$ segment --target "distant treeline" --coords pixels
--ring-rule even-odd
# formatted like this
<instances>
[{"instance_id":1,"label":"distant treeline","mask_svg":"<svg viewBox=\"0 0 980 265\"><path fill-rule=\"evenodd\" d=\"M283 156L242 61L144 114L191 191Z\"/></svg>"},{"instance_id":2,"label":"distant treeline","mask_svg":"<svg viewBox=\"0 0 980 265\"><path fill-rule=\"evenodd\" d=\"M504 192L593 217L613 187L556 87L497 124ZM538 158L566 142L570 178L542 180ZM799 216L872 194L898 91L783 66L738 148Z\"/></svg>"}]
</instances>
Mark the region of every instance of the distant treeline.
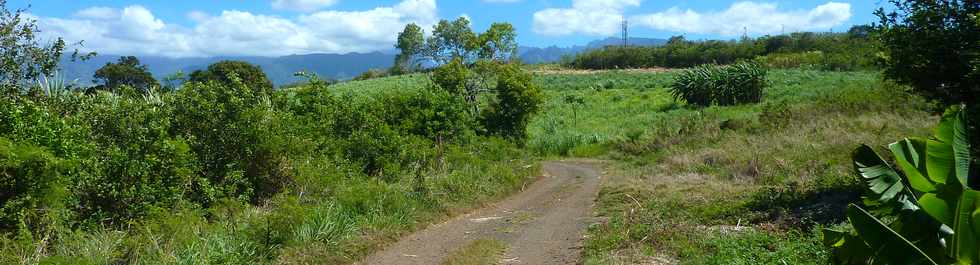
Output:
<instances>
[{"instance_id":1,"label":"distant treeline","mask_svg":"<svg viewBox=\"0 0 980 265\"><path fill-rule=\"evenodd\" d=\"M874 49L870 36L871 26L856 26L844 33L825 33L803 32L774 36L765 36L757 38L743 38L739 40L723 41L719 40L691 41L681 36L672 37L665 45L653 47L649 46L609 46L583 53L565 62L566 66L582 69L644 68L655 67L682 68L691 67L703 64L728 64L743 60L759 60L762 64L778 68L810 67L827 70L853 70L873 67L874 62L872 56Z\"/></svg>"}]
</instances>

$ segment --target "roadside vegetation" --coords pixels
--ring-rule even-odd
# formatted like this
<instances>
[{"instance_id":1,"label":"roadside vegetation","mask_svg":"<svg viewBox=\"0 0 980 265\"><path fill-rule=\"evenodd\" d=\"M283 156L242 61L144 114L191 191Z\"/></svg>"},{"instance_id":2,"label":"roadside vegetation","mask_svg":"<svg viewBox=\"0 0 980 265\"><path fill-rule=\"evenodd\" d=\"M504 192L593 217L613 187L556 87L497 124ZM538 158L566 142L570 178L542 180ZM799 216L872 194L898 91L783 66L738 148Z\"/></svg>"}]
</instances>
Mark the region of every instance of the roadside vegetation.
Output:
<instances>
[{"instance_id":1,"label":"roadside vegetation","mask_svg":"<svg viewBox=\"0 0 980 265\"><path fill-rule=\"evenodd\" d=\"M481 69L451 68L456 73L490 78L474 90L462 90L453 82L384 82L374 93L332 86L315 76L302 73L308 80L303 86L275 91L261 69L243 62L222 61L187 76L176 75L165 83L181 83L164 89L135 57L124 57L100 69L95 77L101 84L86 89L56 76L55 65L65 48L61 41L45 47L34 40L36 25L19 11L2 10L0 23L18 30L3 32L2 40L24 46L4 46L4 70L0 75L3 95L0 99L0 188L0 264L58 264L338 264L355 262L398 236L519 189L537 173L536 161L520 148L526 136L525 125L538 109L538 90L520 66L499 57L482 57L475 54L494 54L494 48L473 45L446 55L454 61L480 62ZM454 42L447 40L429 50L449 49ZM457 23L455 30L470 31L467 23Z\"/></svg>"}]
</instances>

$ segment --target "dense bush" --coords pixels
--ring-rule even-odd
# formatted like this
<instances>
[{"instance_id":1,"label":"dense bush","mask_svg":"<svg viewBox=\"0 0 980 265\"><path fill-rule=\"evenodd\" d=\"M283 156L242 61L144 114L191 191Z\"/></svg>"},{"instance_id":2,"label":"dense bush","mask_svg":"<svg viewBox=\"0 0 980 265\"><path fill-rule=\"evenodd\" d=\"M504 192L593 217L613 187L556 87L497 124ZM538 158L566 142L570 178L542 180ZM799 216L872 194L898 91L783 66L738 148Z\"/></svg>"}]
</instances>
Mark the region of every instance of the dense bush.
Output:
<instances>
[{"instance_id":1,"label":"dense bush","mask_svg":"<svg viewBox=\"0 0 980 265\"><path fill-rule=\"evenodd\" d=\"M673 95L677 100L683 99L690 104L699 106L718 105L734 105L761 102L764 90L768 85L767 70L763 67L751 62L741 62L730 66L704 65L686 70L677 75L670 88Z\"/></svg>"},{"instance_id":2,"label":"dense bush","mask_svg":"<svg viewBox=\"0 0 980 265\"><path fill-rule=\"evenodd\" d=\"M201 191L194 197L203 202L208 202L224 196L254 199L265 198L275 193L289 181L287 172L276 166L285 159L280 146L275 145L282 133L275 123L288 122L281 119L272 104L268 94L262 90L256 90L241 82L226 83L212 82L206 83L191 83L185 86L174 95L174 107L172 131L175 135L189 139L198 161L201 165L200 173L208 180L209 184L201 184Z\"/></svg>"},{"instance_id":3,"label":"dense bush","mask_svg":"<svg viewBox=\"0 0 980 265\"><path fill-rule=\"evenodd\" d=\"M516 64L508 64L500 67L497 74L496 97L483 112L481 117L485 127L490 134L499 135L522 142L526 137L528 124L532 116L539 111L543 96L539 88L533 84L531 74L524 71Z\"/></svg>"},{"instance_id":4,"label":"dense bush","mask_svg":"<svg viewBox=\"0 0 980 265\"><path fill-rule=\"evenodd\" d=\"M55 206L61 206L64 193L64 181L61 177L62 162L49 152L43 149L32 145L15 143L5 138L0 138L0 231L6 232L24 226L37 224L27 219L35 219L41 217Z\"/></svg>"}]
</instances>

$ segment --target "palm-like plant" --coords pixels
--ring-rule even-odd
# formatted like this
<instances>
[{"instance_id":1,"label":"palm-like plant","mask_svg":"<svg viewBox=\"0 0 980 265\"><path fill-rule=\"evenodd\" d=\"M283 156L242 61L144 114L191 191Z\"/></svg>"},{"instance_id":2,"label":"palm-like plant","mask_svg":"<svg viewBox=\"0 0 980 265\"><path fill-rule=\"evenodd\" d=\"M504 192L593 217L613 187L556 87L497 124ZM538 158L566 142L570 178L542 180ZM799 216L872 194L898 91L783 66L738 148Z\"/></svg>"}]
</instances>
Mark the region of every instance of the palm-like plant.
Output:
<instances>
[{"instance_id":1,"label":"palm-like plant","mask_svg":"<svg viewBox=\"0 0 980 265\"><path fill-rule=\"evenodd\" d=\"M902 172L896 171L868 146L863 145L854 151L853 158L855 170L868 186L869 192L866 204L878 206L890 213L877 217L854 203L848 206L847 216L855 231L851 233L825 229L824 243L833 248L840 263L901 264L980 264L980 192L973 189L980 184L980 179L970 172L971 158L965 114L958 106L946 111L932 138L907 138L890 144L889 148Z\"/></svg>"}]
</instances>

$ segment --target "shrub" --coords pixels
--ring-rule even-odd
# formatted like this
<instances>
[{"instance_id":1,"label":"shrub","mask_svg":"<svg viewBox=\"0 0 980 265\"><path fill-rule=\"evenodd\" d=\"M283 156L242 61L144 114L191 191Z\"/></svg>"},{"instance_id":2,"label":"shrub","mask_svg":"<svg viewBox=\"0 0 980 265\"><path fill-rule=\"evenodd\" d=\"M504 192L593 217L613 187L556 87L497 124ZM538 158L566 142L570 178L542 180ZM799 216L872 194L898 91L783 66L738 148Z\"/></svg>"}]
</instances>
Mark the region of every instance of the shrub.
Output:
<instances>
[{"instance_id":1,"label":"shrub","mask_svg":"<svg viewBox=\"0 0 980 265\"><path fill-rule=\"evenodd\" d=\"M518 64L507 64L500 67L497 74L496 99L491 102L489 107L484 110L482 117L484 125L490 134L502 136L521 142L526 138L526 128L531 116L538 111L543 100L542 91L532 83L532 74L523 71Z\"/></svg>"},{"instance_id":2,"label":"shrub","mask_svg":"<svg viewBox=\"0 0 980 265\"><path fill-rule=\"evenodd\" d=\"M231 84L211 82L207 83L192 83L183 87L174 96L173 130L175 135L189 140L191 148L197 156L197 160L201 165L200 172L215 188L210 190L202 183L195 194L195 200L206 203L222 197L235 197L256 200L266 198L287 183L288 173L283 168L274 166L281 163L285 156L274 144L283 132L276 128L278 122L282 122L285 118L275 111L267 95L238 82Z\"/></svg>"},{"instance_id":3,"label":"shrub","mask_svg":"<svg viewBox=\"0 0 980 265\"><path fill-rule=\"evenodd\" d=\"M57 206L64 195L63 185L65 184L61 174L61 162L49 152L39 147L26 144L15 143L5 138L0 138L0 231L8 231L19 228L29 222L28 219L36 218L41 215L52 206Z\"/></svg>"},{"instance_id":4,"label":"shrub","mask_svg":"<svg viewBox=\"0 0 980 265\"><path fill-rule=\"evenodd\" d=\"M764 90L768 85L767 70L757 64L748 62L741 62L730 66L704 65L681 72L676 78L670 89L674 97L678 100L682 99L693 105L706 106L714 104L723 105L734 105L761 102Z\"/></svg>"},{"instance_id":5,"label":"shrub","mask_svg":"<svg viewBox=\"0 0 980 265\"><path fill-rule=\"evenodd\" d=\"M77 117L91 129L90 141L100 150L92 155L93 161L84 161L88 173L78 177L74 188L81 205L79 212L83 218L98 220L130 220L158 210L168 209L176 205L189 194L198 172L196 160L185 138L170 135L172 110L165 104L151 104L140 98L130 98L108 93L101 93L89 99ZM131 88L123 86L123 90Z\"/></svg>"}]
</instances>

